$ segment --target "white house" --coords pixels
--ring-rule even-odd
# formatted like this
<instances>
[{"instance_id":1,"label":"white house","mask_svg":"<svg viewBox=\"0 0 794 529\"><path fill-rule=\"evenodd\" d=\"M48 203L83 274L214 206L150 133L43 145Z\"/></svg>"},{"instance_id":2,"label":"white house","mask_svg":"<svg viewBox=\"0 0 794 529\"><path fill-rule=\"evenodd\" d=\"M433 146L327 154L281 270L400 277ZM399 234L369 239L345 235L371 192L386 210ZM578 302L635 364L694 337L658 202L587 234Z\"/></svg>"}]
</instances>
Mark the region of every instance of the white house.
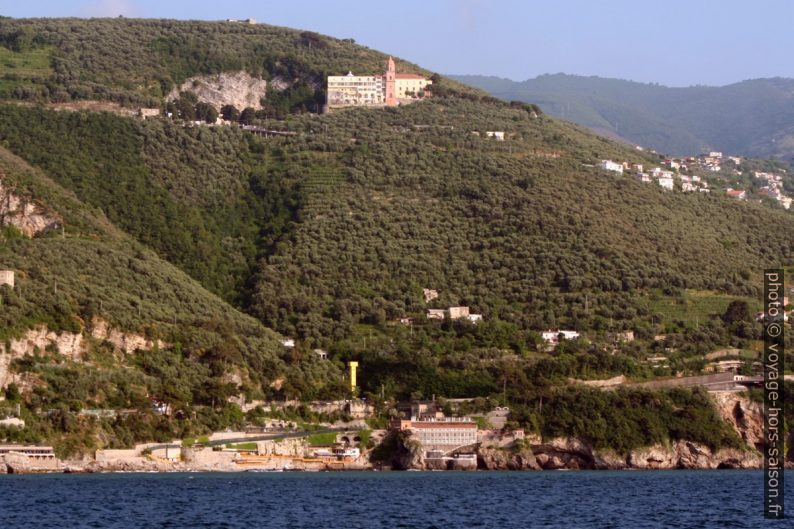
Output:
<instances>
[{"instance_id":1,"label":"white house","mask_svg":"<svg viewBox=\"0 0 794 529\"><path fill-rule=\"evenodd\" d=\"M602 169L619 173L623 174L624 167L622 164L614 162L610 160L600 160L602 161L597 165Z\"/></svg>"},{"instance_id":2,"label":"white house","mask_svg":"<svg viewBox=\"0 0 794 529\"><path fill-rule=\"evenodd\" d=\"M697 187L691 183L687 182L682 182L682 191L685 192L692 192L697 190Z\"/></svg>"},{"instance_id":3,"label":"white house","mask_svg":"<svg viewBox=\"0 0 794 529\"><path fill-rule=\"evenodd\" d=\"M505 137L503 136L505 135L504 131L486 131L486 136L490 138L491 137L492 137L500 141L504 141Z\"/></svg>"},{"instance_id":4,"label":"white house","mask_svg":"<svg viewBox=\"0 0 794 529\"><path fill-rule=\"evenodd\" d=\"M658 180L658 184L665 189L669 190L673 190L674 188L674 182L672 177L659 177Z\"/></svg>"},{"instance_id":5,"label":"white house","mask_svg":"<svg viewBox=\"0 0 794 529\"><path fill-rule=\"evenodd\" d=\"M285 338L287 339L283 339L281 343L284 347L291 348L295 347L295 343L294 339L290 338Z\"/></svg>"},{"instance_id":6,"label":"white house","mask_svg":"<svg viewBox=\"0 0 794 529\"><path fill-rule=\"evenodd\" d=\"M469 315L465 317L471 322L476 324L477 323L481 321L482 321L482 314L469 314Z\"/></svg>"},{"instance_id":7,"label":"white house","mask_svg":"<svg viewBox=\"0 0 794 529\"><path fill-rule=\"evenodd\" d=\"M550 344L557 344L560 338L567 340L572 340L577 339L581 336L577 331L563 330L548 330L541 333L541 336L544 341Z\"/></svg>"}]
</instances>

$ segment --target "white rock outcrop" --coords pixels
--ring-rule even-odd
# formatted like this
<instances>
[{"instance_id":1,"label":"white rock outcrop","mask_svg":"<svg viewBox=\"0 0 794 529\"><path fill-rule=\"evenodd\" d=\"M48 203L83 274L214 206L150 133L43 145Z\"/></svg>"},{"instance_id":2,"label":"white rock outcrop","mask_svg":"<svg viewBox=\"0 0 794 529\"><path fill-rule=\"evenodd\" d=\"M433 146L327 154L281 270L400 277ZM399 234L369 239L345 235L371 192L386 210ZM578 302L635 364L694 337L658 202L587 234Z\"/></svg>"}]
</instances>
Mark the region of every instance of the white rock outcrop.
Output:
<instances>
[{"instance_id":1,"label":"white rock outcrop","mask_svg":"<svg viewBox=\"0 0 794 529\"><path fill-rule=\"evenodd\" d=\"M90 348L86 335L96 340L105 341L113 345L115 349L127 355L131 354L138 350L148 350L168 346L164 342L147 338L138 334L125 332L111 327L107 321L99 318L93 318L90 328L77 333L67 332L57 333L41 326L29 330L20 338L11 340L6 344L0 344L0 389L13 382L20 382L10 368L13 361L27 355L56 353L76 362L83 362L83 355Z\"/></svg>"},{"instance_id":2,"label":"white rock outcrop","mask_svg":"<svg viewBox=\"0 0 794 529\"><path fill-rule=\"evenodd\" d=\"M2 172L0 172L0 226L13 225L26 236L31 237L43 231L61 226L61 221L42 207L27 199L16 194L8 187L4 185Z\"/></svg>"},{"instance_id":3,"label":"white rock outcrop","mask_svg":"<svg viewBox=\"0 0 794 529\"><path fill-rule=\"evenodd\" d=\"M168 95L167 100L172 101L179 97L180 92L187 91L194 93L199 100L210 104L218 110L225 105L230 104L241 110L247 107L257 109L261 108L260 99L265 97L268 83L267 81L253 77L245 72L224 73L191 77L178 87L174 88Z\"/></svg>"}]
</instances>

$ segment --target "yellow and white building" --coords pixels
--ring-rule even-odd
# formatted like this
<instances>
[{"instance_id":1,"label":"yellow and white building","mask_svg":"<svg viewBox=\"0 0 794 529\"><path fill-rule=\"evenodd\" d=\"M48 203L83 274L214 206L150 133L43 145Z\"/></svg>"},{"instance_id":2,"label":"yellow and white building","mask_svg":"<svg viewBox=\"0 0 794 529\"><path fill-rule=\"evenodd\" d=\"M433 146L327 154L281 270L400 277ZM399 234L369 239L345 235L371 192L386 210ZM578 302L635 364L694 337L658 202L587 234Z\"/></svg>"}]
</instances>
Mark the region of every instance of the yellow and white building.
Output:
<instances>
[{"instance_id":1,"label":"yellow and white building","mask_svg":"<svg viewBox=\"0 0 794 529\"><path fill-rule=\"evenodd\" d=\"M327 81L327 105L328 109L350 106L395 106L401 103L406 103L424 96L428 87L433 81L416 74L397 74L393 59L389 56L386 73L379 75L355 75L351 72L343 76L328 76Z\"/></svg>"}]
</instances>

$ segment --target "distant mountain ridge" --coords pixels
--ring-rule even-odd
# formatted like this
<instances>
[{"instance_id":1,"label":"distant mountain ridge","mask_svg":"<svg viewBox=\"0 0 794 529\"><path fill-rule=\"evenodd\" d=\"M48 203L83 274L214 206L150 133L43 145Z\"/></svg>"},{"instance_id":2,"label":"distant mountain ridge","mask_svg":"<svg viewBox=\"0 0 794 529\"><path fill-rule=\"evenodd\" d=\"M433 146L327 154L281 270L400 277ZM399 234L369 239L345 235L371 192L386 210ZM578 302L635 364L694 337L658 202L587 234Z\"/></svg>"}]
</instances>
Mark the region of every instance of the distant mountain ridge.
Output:
<instances>
[{"instance_id":1,"label":"distant mountain ridge","mask_svg":"<svg viewBox=\"0 0 794 529\"><path fill-rule=\"evenodd\" d=\"M679 88L616 79L559 74L541 76L521 82L490 76L454 75L450 78L485 90L499 98L536 103L548 113L583 125L612 137L616 135L638 144L671 154L691 154L713 149L746 156L794 158L794 79L782 78L754 79L719 87L697 86Z\"/></svg>"}]
</instances>

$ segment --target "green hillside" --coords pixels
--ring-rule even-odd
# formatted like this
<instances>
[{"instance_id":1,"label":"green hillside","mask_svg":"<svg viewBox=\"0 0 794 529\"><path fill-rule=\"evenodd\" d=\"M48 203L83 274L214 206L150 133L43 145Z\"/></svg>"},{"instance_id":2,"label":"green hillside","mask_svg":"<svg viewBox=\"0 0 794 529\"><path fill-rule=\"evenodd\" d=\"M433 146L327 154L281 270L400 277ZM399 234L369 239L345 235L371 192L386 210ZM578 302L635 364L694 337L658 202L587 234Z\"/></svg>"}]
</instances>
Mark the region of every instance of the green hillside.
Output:
<instances>
[{"instance_id":1,"label":"green hillside","mask_svg":"<svg viewBox=\"0 0 794 529\"><path fill-rule=\"evenodd\" d=\"M136 334L166 344L153 351L121 356L107 343L89 338L87 355L78 362L64 358L47 349L12 363L14 372L37 381L22 410L28 426L24 431L8 431L13 439L28 441L54 440L61 453L90 448L100 438L106 446L124 446L132 442L200 433L240 421L239 413L223 404L227 397L243 392L250 397L281 396L316 398L330 385L333 396L340 391L341 373L334 364L284 357L280 337L249 316L243 315L109 223L39 171L31 167L1 148L0 161L4 186L47 207L49 213L61 219L65 228L29 239L7 226L0 237L0 267L16 271L16 288L0 287L0 337L6 348L28 330L43 326L54 332L88 333L97 317L120 332ZM59 421L83 408L126 408L140 411L133 419L104 422L69 419L73 425L65 430ZM187 415L197 412L192 420L177 422L153 414L148 396L156 397ZM60 410L56 415L40 413L47 409ZM230 375L239 376L240 384L230 382Z\"/></svg>"},{"instance_id":2,"label":"green hillside","mask_svg":"<svg viewBox=\"0 0 794 529\"><path fill-rule=\"evenodd\" d=\"M16 436L21 440L56 439L64 453L95 445L122 446L137 440L192 436L245 423L241 409L229 399L242 393L247 399L334 399L350 396L343 382L343 361L359 360L361 394L367 398L486 397L509 403L523 426L556 435L571 425L533 410L571 377L593 379L623 374L636 380L702 370L706 353L720 346L751 350L761 333L749 302L759 297L760 268L792 265L794 217L788 212L715 194L668 192L629 176L603 172L594 165L601 159L651 164L650 156L544 114L534 104L507 103L440 79L428 100L394 108L344 110L322 115L297 110L281 119L269 116L267 126L293 135L256 136L235 126L204 126L162 116L145 120L108 113L56 110L17 100L0 105L0 153L5 185L52 211L65 227L28 238L5 226L0 241L0 265L18 271L18 289L1 288L0 338L13 339L42 324L52 331L88 332L96 316L116 328L165 342L155 350L122 356L106 343L92 343L84 363L46 352L14 361L13 369L30 383L6 392L32 426ZM54 73L4 79L37 85L33 99L109 99L127 104L159 104L167 88L191 74L243 69L268 76L291 64L310 87L329 70L374 69L385 56L349 42L279 28L226 23L72 19L51 21L0 20L7 48L20 55L47 47ZM466 304L483 322L427 320L425 310ZM576 329L583 338L547 348L539 334L546 329ZM138 410L112 421L77 418L83 408ZM150 397L171 403L182 414L168 418L152 412ZM725 442L711 415L703 439ZM439 299L424 303L422 288L438 289ZM618 343L616 332L632 330L637 340ZM663 406L666 414L688 399L680 395ZM294 349L280 345L281 336L295 338ZM662 367L647 360L661 354L668 361ZM707 408L703 396L684 406ZM609 409L614 399L603 398L597 408ZM321 360L314 348L327 350L330 360ZM487 135L504 131L504 142ZM560 406L580 407L577 398Z\"/></svg>"},{"instance_id":3,"label":"green hillside","mask_svg":"<svg viewBox=\"0 0 794 529\"><path fill-rule=\"evenodd\" d=\"M0 98L64 101L94 99L115 101L126 105L157 107L172 88L191 76L241 70L268 80L279 79L288 83L288 90L302 91L307 109L324 100L325 75L345 74L349 70L360 72L379 72L383 70L387 55L355 44L350 38L342 40L305 31L261 24L223 23L195 21L118 19L0 19ZM397 59L398 71L431 74L415 65Z\"/></svg>"},{"instance_id":4,"label":"green hillside","mask_svg":"<svg viewBox=\"0 0 794 529\"><path fill-rule=\"evenodd\" d=\"M613 79L558 74L541 76L521 82L486 76L451 76L457 80L485 90L495 96L509 100L519 100L537 104L546 112L600 131L617 135L630 141L669 154L691 155L710 150L724 151L731 154L762 157L773 156L791 159L794 155L794 80L781 78L751 80L720 87L697 86L678 88Z\"/></svg>"}]
</instances>

